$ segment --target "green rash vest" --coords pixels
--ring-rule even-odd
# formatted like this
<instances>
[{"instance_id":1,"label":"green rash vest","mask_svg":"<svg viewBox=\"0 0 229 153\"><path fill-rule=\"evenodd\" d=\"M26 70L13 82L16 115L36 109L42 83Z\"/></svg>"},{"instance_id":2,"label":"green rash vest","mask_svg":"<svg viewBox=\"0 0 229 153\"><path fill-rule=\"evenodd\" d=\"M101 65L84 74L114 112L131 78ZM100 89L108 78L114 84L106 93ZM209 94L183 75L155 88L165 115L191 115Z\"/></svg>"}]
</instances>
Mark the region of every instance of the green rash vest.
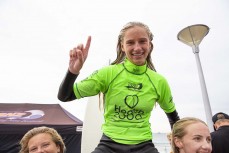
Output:
<instances>
[{"instance_id":1,"label":"green rash vest","mask_svg":"<svg viewBox=\"0 0 229 153\"><path fill-rule=\"evenodd\" d=\"M116 142L123 144L138 144L152 139L151 126L149 122L151 112L157 102L163 110L167 113L173 112L175 109L175 105L173 101L169 85L164 77L148 68L146 64L142 66L136 66L126 59L123 63L115 65L108 66L96 71L91 75L85 79L80 82L74 84L73 88L77 99L96 95L101 92L104 94L104 124L102 125L102 129L104 134L109 137Z\"/></svg>"}]
</instances>

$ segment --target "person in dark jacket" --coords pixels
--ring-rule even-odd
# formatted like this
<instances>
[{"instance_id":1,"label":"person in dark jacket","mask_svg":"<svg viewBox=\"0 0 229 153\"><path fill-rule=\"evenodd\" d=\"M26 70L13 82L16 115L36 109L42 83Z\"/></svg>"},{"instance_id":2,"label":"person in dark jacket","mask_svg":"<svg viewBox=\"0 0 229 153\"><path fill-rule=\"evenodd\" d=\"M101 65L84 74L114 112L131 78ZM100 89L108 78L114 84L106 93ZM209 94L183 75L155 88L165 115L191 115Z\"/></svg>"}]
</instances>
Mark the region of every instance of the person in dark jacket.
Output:
<instances>
[{"instance_id":1,"label":"person in dark jacket","mask_svg":"<svg viewBox=\"0 0 229 153\"><path fill-rule=\"evenodd\" d=\"M212 117L212 120L214 124L214 129L215 131L211 133L212 143L212 153L229 153L229 115L225 113L221 112L217 113Z\"/></svg>"}]
</instances>

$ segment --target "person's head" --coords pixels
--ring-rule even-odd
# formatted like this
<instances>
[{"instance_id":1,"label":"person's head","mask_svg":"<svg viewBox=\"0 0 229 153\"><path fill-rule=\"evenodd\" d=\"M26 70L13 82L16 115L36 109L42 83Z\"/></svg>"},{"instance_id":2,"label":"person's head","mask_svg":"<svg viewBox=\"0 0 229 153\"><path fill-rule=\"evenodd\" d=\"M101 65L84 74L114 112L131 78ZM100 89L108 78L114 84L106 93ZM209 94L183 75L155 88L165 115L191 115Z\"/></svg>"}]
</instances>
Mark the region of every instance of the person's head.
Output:
<instances>
[{"instance_id":1,"label":"person's head","mask_svg":"<svg viewBox=\"0 0 229 153\"><path fill-rule=\"evenodd\" d=\"M116 60L111 64L115 64L120 63L126 58L134 64L137 65L144 65L147 61L147 65L150 69L155 70L155 69L151 60L151 53L153 49L153 43L152 45L153 35L148 26L143 23L139 22L128 22L123 28L120 32L119 37L118 35L117 52L117 56Z\"/></svg>"},{"instance_id":2,"label":"person's head","mask_svg":"<svg viewBox=\"0 0 229 153\"><path fill-rule=\"evenodd\" d=\"M171 144L172 137L172 133L170 132L168 133L167 134L167 138L170 144Z\"/></svg>"},{"instance_id":3,"label":"person's head","mask_svg":"<svg viewBox=\"0 0 229 153\"><path fill-rule=\"evenodd\" d=\"M171 146L172 144L172 133L170 132L168 133L167 134L167 138ZM171 147L170 153L174 153L173 152Z\"/></svg>"},{"instance_id":4,"label":"person's head","mask_svg":"<svg viewBox=\"0 0 229 153\"><path fill-rule=\"evenodd\" d=\"M62 138L55 129L43 126L41 127L36 127L28 131L23 137L20 142L21 147L20 152L21 153L36 153L42 150L46 152L47 153L64 153L66 148Z\"/></svg>"},{"instance_id":5,"label":"person's head","mask_svg":"<svg viewBox=\"0 0 229 153\"><path fill-rule=\"evenodd\" d=\"M197 118L191 117L186 117L179 120L173 125L172 134L172 144L173 152L176 153L187 153L200 152L211 153L212 149L211 142L211 138L209 129L205 122Z\"/></svg>"},{"instance_id":6,"label":"person's head","mask_svg":"<svg viewBox=\"0 0 229 153\"><path fill-rule=\"evenodd\" d=\"M212 118L214 129L215 130L216 130L220 127L224 125L229 125L229 118L228 114L221 112L217 113L212 117Z\"/></svg>"}]
</instances>

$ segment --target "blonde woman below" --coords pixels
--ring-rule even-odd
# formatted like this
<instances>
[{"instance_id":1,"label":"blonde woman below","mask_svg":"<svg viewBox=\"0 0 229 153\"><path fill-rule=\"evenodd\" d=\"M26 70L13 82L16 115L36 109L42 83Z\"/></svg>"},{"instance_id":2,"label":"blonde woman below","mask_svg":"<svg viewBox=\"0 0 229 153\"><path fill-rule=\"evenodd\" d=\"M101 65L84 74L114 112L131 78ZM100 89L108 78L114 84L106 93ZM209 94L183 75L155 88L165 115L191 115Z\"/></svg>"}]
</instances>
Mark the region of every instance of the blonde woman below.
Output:
<instances>
[{"instance_id":1,"label":"blonde woman below","mask_svg":"<svg viewBox=\"0 0 229 153\"><path fill-rule=\"evenodd\" d=\"M172 144L173 152L176 153L211 153L212 149L211 142L211 138L209 129L205 122L197 118L189 117L185 117L187 118L183 118L178 121L173 125L172 134Z\"/></svg>"},{"instance_id":2,"label":"blonde woman below","mask_svg":"<svg viewBox=\"0 0 229 153\"><path fill-rule=\"evenodd\" d=\"M24 135L20 142L21 148L20 152L18 153L38 153L42 152L49 153L64 153L66 149L62 138L55 129L43 126L41 127L37 127L30 130Z\"/></svg>"}]
</instances>

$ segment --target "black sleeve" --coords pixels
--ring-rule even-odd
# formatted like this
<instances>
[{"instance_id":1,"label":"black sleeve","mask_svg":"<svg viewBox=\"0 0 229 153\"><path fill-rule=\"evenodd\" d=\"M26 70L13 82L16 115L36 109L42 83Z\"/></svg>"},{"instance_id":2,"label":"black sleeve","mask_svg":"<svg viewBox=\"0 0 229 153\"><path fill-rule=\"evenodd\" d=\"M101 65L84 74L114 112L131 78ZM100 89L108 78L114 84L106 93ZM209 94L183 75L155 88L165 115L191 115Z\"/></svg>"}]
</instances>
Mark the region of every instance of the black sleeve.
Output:
<instances>
[{"instance_id":1,"label":"black sleeve","mask_svg":"<svg viewBox=\"0 0 229 153\"><path fill-rule=\"evenodd\" d=\"M173 124L180 119L176 110L174 110L174 111L170 113L166 113L168 119L172 130L173 127Z\"/></svg>"},{"instance_id":2,"label":"black sleeve","mask_svg":"<svg viewBox=\"0 0 229 153\"><path fill-rule=\"evenodd\" d=\"M78 75L72 73L68 70L65 77L64 78L59 88L58 95L59 96L57 96L60 101L64 102L71 101L75 99L76 99L76 97L73 90L73 85L75 81L78 76Z\"/></svg>"}]
</instances>

